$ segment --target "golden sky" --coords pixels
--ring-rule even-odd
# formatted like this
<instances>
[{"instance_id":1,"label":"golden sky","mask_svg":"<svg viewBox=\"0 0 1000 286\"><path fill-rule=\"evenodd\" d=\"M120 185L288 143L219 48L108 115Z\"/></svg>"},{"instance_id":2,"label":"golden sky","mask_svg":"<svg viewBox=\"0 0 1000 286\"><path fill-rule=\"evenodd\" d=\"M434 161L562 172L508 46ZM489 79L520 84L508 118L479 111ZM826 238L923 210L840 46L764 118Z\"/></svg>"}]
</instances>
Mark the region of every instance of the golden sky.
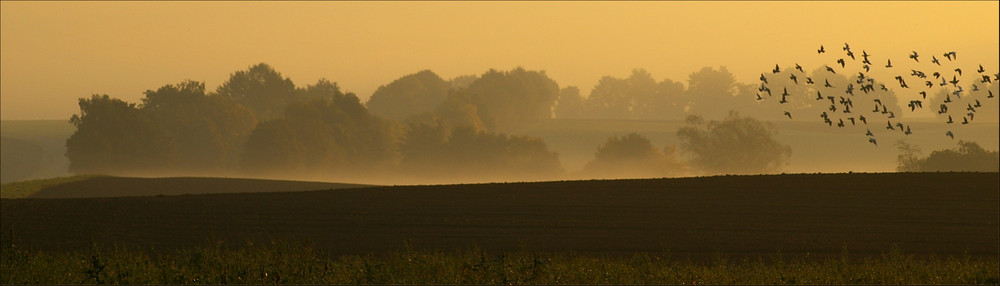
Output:
<instances>
[{"instance_id":1,"label":"golden sky","mask_svg":"<svg viewBox=\"0 0 1000 286\"><path fill-rule=\"evenodd\" d=\"M814 51L822 44L835 51L846 42L875 56L903 58L913 50L929 55L955 51L973 67L978 63L995 72L1000 65L1000 2L996 1L836 1L710 2L688 1L644 2L167 2L0 2L0 119L66 119L78 111L77 98L99 93L138 103L143 91L188 79L203 81L212 91L233 72L264 61L303 87L325 77L365 100L380 85L427 68L447 79L464 74L480 74L491 68L506 70L519 66L544 71L562 86L576 85L586 94L602 76L625 77L635 68L645 68L656 78L686 82L688 75L706 66L725 66L743 82L754 83L761 72L769 71L775 64L814 67L830 63Z\"/></svg>"}]
</instances>

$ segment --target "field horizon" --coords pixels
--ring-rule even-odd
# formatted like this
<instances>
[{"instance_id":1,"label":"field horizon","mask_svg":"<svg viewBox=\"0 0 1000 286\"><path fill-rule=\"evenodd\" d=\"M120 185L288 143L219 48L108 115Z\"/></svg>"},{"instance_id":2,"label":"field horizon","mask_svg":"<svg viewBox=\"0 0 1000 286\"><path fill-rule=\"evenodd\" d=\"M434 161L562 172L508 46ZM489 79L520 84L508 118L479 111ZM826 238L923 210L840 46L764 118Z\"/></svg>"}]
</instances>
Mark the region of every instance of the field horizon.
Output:
<instances>
[{"instance_id":1,"label":"field horizon","mask_svg":"<svg viewBox=\"0 0 1000 286\"><path fill-rule=\"evenodd\" d=\"M97 245L164 250L194 247L217 241L237 245L278 240L313 243L318 250L334 254L386 253L399 250L405 245L418 250L444 250L477 247L493 252L519 250L605 254L664 253L693 257L710 257L717 253L748 257L778 253L821 257L840 256L845 249L859 258L883 253L892 246L917 255L998 257L1000 198L998 173L846 173L695 177L662 179L634 179L438 185L388 186L256 193L251 192L130 197L1 199L0 237L13 240L21 247L46 251L81 251ZM108 180L89 180L94 186L85 189L96 190ZM156 179L119 181L155 185Z\"/></svg>"}]
</instances>

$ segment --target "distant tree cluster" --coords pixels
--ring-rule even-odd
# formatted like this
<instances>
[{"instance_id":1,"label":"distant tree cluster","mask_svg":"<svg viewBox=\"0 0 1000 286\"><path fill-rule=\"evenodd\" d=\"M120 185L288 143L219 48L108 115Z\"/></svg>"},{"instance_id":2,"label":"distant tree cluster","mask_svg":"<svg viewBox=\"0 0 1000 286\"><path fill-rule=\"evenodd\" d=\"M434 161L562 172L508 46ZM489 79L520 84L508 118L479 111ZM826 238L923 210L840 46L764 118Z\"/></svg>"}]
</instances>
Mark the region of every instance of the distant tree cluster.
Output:
<instances>
[{"instance_id":1,"label":"distant tree cluster","mask_svg":"<svg viewBox=\"0 0 1000 286\"><path fill-rule=\"evenodd\" d=\"M583 175L590 177L632 178L651 177L676 177L689 174L689 167L677 158L676 148L672 146L665 147L662 151L655 147L648 138L636 133L631 133L621 137L614 136L610 138L603 144L599 146L595 154L595 159L584 166Z\"/></svg>"},{"instance_id":2,"label":"distant tree cluster","mask_svg":"<svg viewBox=\"0 0 1000 286\"><path fill-rule=\"evenodd\" d=\"M176 173L189 174L217 173L282 176L323 176L347 178L391 174L432 179L458 178L512 180L553 178L564 173L558 156L539 138L511 135L530 125L554 117L663 118L670 118L696 110L708 113L716 112L709 104L729 107L741 88L725 68L706 68L691 75L687 90L682 83L666 80L658 82L645 70L635 70L628 79L604 77L585 99L575 87L562 88L544 72L517 68L508 71L490 70L480 75L463 75L447 81L428 70L405 76L378 88L364 104L355 94L342 92L336 83L323 79L301 88L268 65L263 63L235 72L213 92L207 92L204 83L190 80L146 91L140 103L129 103L103 94L80 99L80 113L70 118L77 130L66 142L70 169L73 173L148 174ZM695 124L677 132L685 141L680 148L694 156L691 162L681 162L674 146L658 148L640 134L612 137L596 148L595 159L581 172L596 177L653 177L680 176L696 171L708 173L774 172L787 160L788 148L773 141L772 131L753 119L731 115L723 123L710 122L705 131Z\"/></svg>"},{"instance_id":3,"label":"distant tree cluster","mask_svg":"<svg viewBox=\"0 0 1000 286\"><path fill-rule=\"evenodd\" d=\"M788 164L791 153L790 146L782 144L772 137L778 134L774 126L749 117L740 116L738 112L730 111L729 115L722 121L711 121L706 123L702 117L691 115L686 120L687 125L677 130L677 135L682 141L681 146L685 151L691 153L693 157L689 163L695 168L707 173L730 174L772 173L780 171L783 166Z\"/></svg>"},{"instance_id":4,"label":"distant tree cluster","mask_svg":"<svg viewBox=\"0 0 1000 286\"><path fill-rule=\"evenodd\" d=\"M921 157L920 148L901 141L896 143L899 150L897 171L905 172L1000 172L1000 151L987 151L974 142L959 141L957 147L952 149L936 150L926 157Z\"/></svg>"}]
</instances>

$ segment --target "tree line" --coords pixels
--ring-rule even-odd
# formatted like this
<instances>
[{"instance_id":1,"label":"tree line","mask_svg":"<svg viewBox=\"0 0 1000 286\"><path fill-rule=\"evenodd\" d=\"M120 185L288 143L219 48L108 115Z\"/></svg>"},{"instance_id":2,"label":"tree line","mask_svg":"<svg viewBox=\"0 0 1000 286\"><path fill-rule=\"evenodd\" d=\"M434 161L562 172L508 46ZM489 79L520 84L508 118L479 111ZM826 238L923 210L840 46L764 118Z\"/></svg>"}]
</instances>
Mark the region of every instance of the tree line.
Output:
<instances>
[{"instance_id":1,"label":"tree line","mask_svg":"<svg viewBox=\"0 0 1000 286\"><path fill-rule=\"evenodd\" d=\"M79 99L80 112L69 120L78 129L66 142L72 173L236 173L252 175L339 175L344 177L389 174L426 178L553 179L565 173L556 154L541 139L514 134L528 125L555 117L568 118L590 114L600 117L653 118L687 118L686 126L676 132L683 144L658 149L638 133L610 138L595 151L595 159L582 172L598 175L630 170L651 176L672 176L696 173L750 173L779 171L790 155L790 148L773 140L775 127L728 110L741 105L740 85L724 67L704 69L691 75L686 89L682 83L666 80L657 82L644 70L635 70L629 79L604 78L585 99L574 86L562 88L544 72L517 68L507 71L489 70L479 75L468 75L446 80L427 70L404 76L378 88L364 104L355 94L341 91L337 83L322 79L311 85L300 86L264 62L234 73L214 91L207 91L203 82L189 80L146 91L140 103L131 103L102 94ZM690 155L691 161L680 161L678 151ZM722 120L708 122L694 114Z\"/></svg>"}]
</instances>

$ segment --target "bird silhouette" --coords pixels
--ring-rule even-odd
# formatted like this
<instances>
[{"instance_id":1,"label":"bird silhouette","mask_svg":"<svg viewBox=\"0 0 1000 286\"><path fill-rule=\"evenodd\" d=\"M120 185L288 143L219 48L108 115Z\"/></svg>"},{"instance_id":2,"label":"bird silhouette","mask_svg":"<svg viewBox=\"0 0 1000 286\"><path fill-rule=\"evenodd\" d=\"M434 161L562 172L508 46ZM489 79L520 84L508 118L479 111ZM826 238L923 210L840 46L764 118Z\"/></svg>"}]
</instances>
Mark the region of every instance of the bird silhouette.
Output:
<instances>
[{"instance_id":1,"label":"bird silhouette","mask_svg":"<svg viewBox=\"0 0 1000 286\"><path fill-rule=\"evenodd\" d=\"M872 136L874 135L870 130L869 128L866 133L866 136Z\"/></svg>"},{"instance_id":2,"label":"bird silhouette","mask_svg":"<svg viewBox=\"0 0 1000 286\"><path fill-rule=\"evenodd\" d=\"M791 74L790 77L791 81L792 79L794 83L797 84L798 84L797 79L797 77L793 74Z\"/></svg>"},{"instance_id":3,"label":"bird silhouette","mask_svg":"<svg viewBox=\"0 0 1000 286\"><path fill-rule=\"evenodd\" d=\"M856 59L852 51L848 50L847 53L848 56L852 58L852 60L856 60Z\"/></svg>"},{"instance_id":4,"label":"bird silhouette","mask_svg":"<svg viewBox=\"0 0 1000 286\"><path fill-rule=\"evenodd\" d=\"M982 79L981 82L984 83L990 83L992 82L991 78L987 75L982 75Z\"/></svg>"},{"instance_id":5,"label":"bird silhouette","mask_svg":"<svg viewBox=\"0 0 1000 286\"><path fill-rule=\"evenodd\" d=\"M962 124L969 124L969 122L968 118L964 117L963 116L963 120Z\"/></svg>"},{"instance_id":6,"label":"bird silhouette","mask_svg":"<svg viewBox=\"0 0 1000 286\"><path fill-rule=\"evenodd\" d=\"M785 111L784 114L785 115L790 119L792 119L792 115L789 113L791 112Z\"/></svg>"},{"instance_id":7,"label":"bird silhouette","mask_svg":"<svg viewBox=\"0 0 1000 286\"><path fill-rule=\"evenodd\" d=\"M891 122L892 121L887 121L887 125L886 129L889 130L895 130Z\"/></svg>"},{"instance_id":8,"label":"bird silhouette","mask_svg":"<svg viewBox=\"0 0 1000 286\"><path fill-rule=\"evenodd\" d=\"M908 56L913 59L918 62L919 62L918 56L919 56L917 52L915 51L913 51L911 55Z\"/></svg>"},{"instance_id":9,"label":"bird silhouette","mask_svg":"<svg viewBox=\"0 0 1000 286\"><path fill-rule=\"evenodd\" d=\"M823 100L823 98L820 91L817 91L817 96L816 100Z\"/></svg>"},{"instance_id":10,"label":"bird silhouette","mask_svg":"<svg viewBox=\"0 0 1000 286\"><path fill-rule=\"evenodd\" d=\"M897 79L899 83L902 88L908 88L908 87L905 82L902 76L896 76L895 79Z\"/></svg>"},{"instance_id":11,"label":"bird silhouette","mask_svg":"<svg viewBox=\"0 0 1000 286\"><path fill-rule=\"evenodd\" d=\"M982 106L979 100L977 98L975 101L975 105L972 106L976 107L977 107L977 108Z\"/></svg>"},{"instance_id":12,"label":"bird silhouette","mask_svg":"<svg viewBox=\"0 0 1000 286\"><path fill-rule=\"evenodd\" d=\"M957 55L955 51L951 51L944 54L944 56L948 58L949 60L950 61L956 59L957 59Z\"/></svg>"},{"instance_id":13,"label":"bird silhouette","mask_svg":"<svg viewBox=\"0 0 1000 286\"><path fill-rule=\"evenodd\" d=\"M974 84L972 84L972 91L979 91L979 89L978 85Z\"/></svg>"},{"instance_id":14,"label":"bird silhouette","mask_svg":"<svg viewBox=\"0 0 1000 286\"><path fill-rule=\"evenodd\" d=\"M829 82L827 78L825 81L825 87L832 87Z\"/></svg>"},{"instance_id":15,"label":"bird silhouette","mask_svg":"<svg viewBox=\"0 0 1000 286\"><path fill-rule=\"evenodd\" d=\"M891 59L887 59L887 65L884 67L888 68L892 68L893 67L891 63Z\"/></svg>"},{"instance_id":16,"label":"bird silhouette","mask_svg":"<svg viewBox=\"0 0 1000 286\"><path fill-rule=\"evenodd\" d=\"M845 45L843 49L843 50L848 51L850 51L850 48L848 43L845 43Z\"/></svg>"},{"instance_id":17,"label":"bird silhouette","mask_svg":"<svg viewBox=\"0 0 1000 286\"><path fill-rule=\"evenodd\" d=\"M979 66L979 70L978 68L977 72L981 73L985 72L985 70L981 64Z\"/></svg>"},{"instance_id":18,"label":"bird silhouette","mask_svg":"<svg viewBox=\"0 0 1000 286\"><path fill-rule=\"evenodd\" d=\"M847 119L851 122L852 126L853 126L857 125L855 123L855 119L854 117L850 117Z\"/></svg>"},{"instance_id":19,"label":"bird silhouette","mask_svg":"<svg viewBox=\"0 0 1000 286\"><path fill-rule=\"evenodd\" d=\"M933 75L936 78L940 78L941 74L938 72L934 72Z\"/></svg>"},{"instance_id":20,"label":"bird silhouette","mask_svg":"<svg viewBox=\"0 0 1000 286\"><path fill-rule=\"evenodd\" d=\"M923 99L926 99L927 96L926 91L922 91L918 93L921 94Z\"/></svg>"},{"instance_id":21,"label":"bird silhouette","mask_svg":"<svg viewBox=\"0 0 1000 286\"><path fill-rule=\"evenodd\" d=\"M837 64L838 63L843 67L841 68L845 67L845 62L843 58L841 58L837 60Z\"/></svg>"},{"instance_id":22,"label":"bird silhouette","mask_svg":"<svg viewBox=\"0 0 1000 286\"><path fill-rule=\"evenodd\" d=\"M930 81L925 81L925 84L928 88L933 87L933 83Z\"/></svg>"},{"instance_id":23,"label":"bird silhouette","mask_svg":"<svg viewBox=\"0 0 1000 286\"><path fill-rule=\"evenodd\" d=\"M951 115L948 116L948 121L946 123L950 124L954 123L953 119Z\"/></svg>"},{"instance_id":24,"label":"bird silhouette","mask_svg":"<svg viewBox=\"0 0 1000 286\"><path fill-rule=\"evenodd\" d=\"M846 127L845 126L843 119L839 119L839 121L837 125L842 128L842 127Z\"/></svg>"},{"instance_id":25,"label":"bird silhouette","mask_svg":"<svg viewBox=\"0 0 1000 286\"><path fill-rule=\"evenodd\" d=\"M960 81L956 78L958 77L953 76L953 79L948 82L952 84L956 87L958 87L957 83Z\"/></svg>"},{"instance_id":26,"label":"bird silhouette","mask_svg":"<svg viewBox=\"0 0 1000 286\"><path fill-rule=\"evenodd\" d=\"M912 134L909 124L908 126L907 124L906 129L904 133L905 135L909 135Z\"/></svg>"},{"instance_id":27,"label":"bird silhouette","mask_svg":"<svg viewBox=\"0 0 1000 286\"><path fill-rule=\"evenodd\" d=\"M946 131L945 135L951 138L952 139L954 139L954 133L953 135L952 131Z\"/></svg>"},{"instance_id":28,"label":"bird silhouette","mask_svg":"<svg viewBox=\"0 0 1000 286\"><path fill-rule=\"evenodd\" d=\"M776 64L775 68L773 69L773 73L779 73L780 71L780 69L778 65Z\"/></svg>"},{"instance_id":29,"label":"bird silhouette","mask_svg":"<svg viewBox=\"0 0 1000 286\"><path fill-rule=\"evenodd\" d=\"M969 120L973 120L974 118L975 113L974 112L970 112L966 114L969 116Z\"/></svg>"},{"instance_id":30,"label":"bird silhouette","mask_svg":"<svg viewBox=\"0 0 1000 286\"><path fill-rule=\"evenodd\" d=\"M763 73L762 73L760 77L760 79L763 83L768 84L767 79Z\"/></svg>"},{"instance_id":31,"label":"bird silhouette","mask_svg":"<svg viewBox=\"0 0 1000 286\"><path fill-rule=\"evenodd\" d=\"M804 72L803 68L798 64L796 62L795 67L795 69L799 70L800 72Z\"/></svg>"},{"instance_id":32,"label":"bird silhouette","mask_svg":"<svg viewBox=\"0 0 1000 286\"><path fill-rule=\"evenodd\" d=\"M819 52L820 54L825 52L825 50L822 44L821 47L817 50L818 54Z\"/></svg>"},{"instance_id":33,"label":"bird silhouette","mask_svg":"<svg viewBox=\"0 0 1000 286\"><path fill-rule=\"evenodd\" d=\"M932 56L932 63L936 64L940 66L941 65L939 61L938 60L935 56Z\"/></svg>"},{"instance_id":34,"label":"bird silhouette","mask_svg":"<svg viewBox=\"0 0 1000 286\"><path fill-rule=\"evenodd\" d=\"M962 75L962 71L961 68L957 68L953 71L957 72L960 77Z\"/></svg>"},{"instance_id":35,"label":"bird silhouette","mask_svg":"<svg viewBox=\"0 0 1000 286\"><path fill-rule=\"evenodd\" d=\"M867 125L867 122L866 117L862 116L864 115L859 115L858 121L859 120L866 125Z\"/></svg>"},{"instance_id":36,"label":"bird silhouette","mask_svg":"<svg viewBox=\"0 0 1000 286\"><path fill-rule=\"evenodd\" d=\"M826 66L826 70L830 72L831 73L836 74L835 70L831 67L830 66Z\"/></svg>"},{"instance_id":37,"label":"bird silhouette","mask_svg":"<svg viewBox=\"0 0 1000 286\"><path fill-rule=\"evenodd\" d=\"M864 66L863 64L863 68L865 69L865 72L870 72L870 68L869 64L865 64Z\"/></svg>"},{"instance_id":38,"label":"bird silhouette","mask_svg":"<svg viewBox=\"0 0 1000 286\"><path fill-rule=\"evenodd\" d=\"M868 141L876 146L877 146L877 142L875 138L869 138L869 140Z\"/></svg>"},{"instance_id":39,"label":"bird silhouette","mask_svg":"<svg viewBox=\"0 0 1000 286\"><path fill-rule=\"evenodd\" d=\"M809 84L814 84L814 81L810 78L812 77L807 77L806 80L807 80L806 83Z\"/></svg>"},{"instance_id":40,"label":"bird silhouette","mask_svg":"<svg viewBox=\"0 0 1000 286\"><path fill-rule=\"evenodd\" d=\"M942 114L947 113L948 107L946 104L941 104L939 109L938 114Z\"/></svg>"},{"instance_id":41,"label":"bird silhouette","mask_svg":"<svg viewBox=\"0 0 1000 286\"><path fill-rule=\"evenodd\" d=\"M988 94L987 98L993 98L994 96L993 92L991 91L993 90L988 90Z\"/></svg>"}]
</instances>

